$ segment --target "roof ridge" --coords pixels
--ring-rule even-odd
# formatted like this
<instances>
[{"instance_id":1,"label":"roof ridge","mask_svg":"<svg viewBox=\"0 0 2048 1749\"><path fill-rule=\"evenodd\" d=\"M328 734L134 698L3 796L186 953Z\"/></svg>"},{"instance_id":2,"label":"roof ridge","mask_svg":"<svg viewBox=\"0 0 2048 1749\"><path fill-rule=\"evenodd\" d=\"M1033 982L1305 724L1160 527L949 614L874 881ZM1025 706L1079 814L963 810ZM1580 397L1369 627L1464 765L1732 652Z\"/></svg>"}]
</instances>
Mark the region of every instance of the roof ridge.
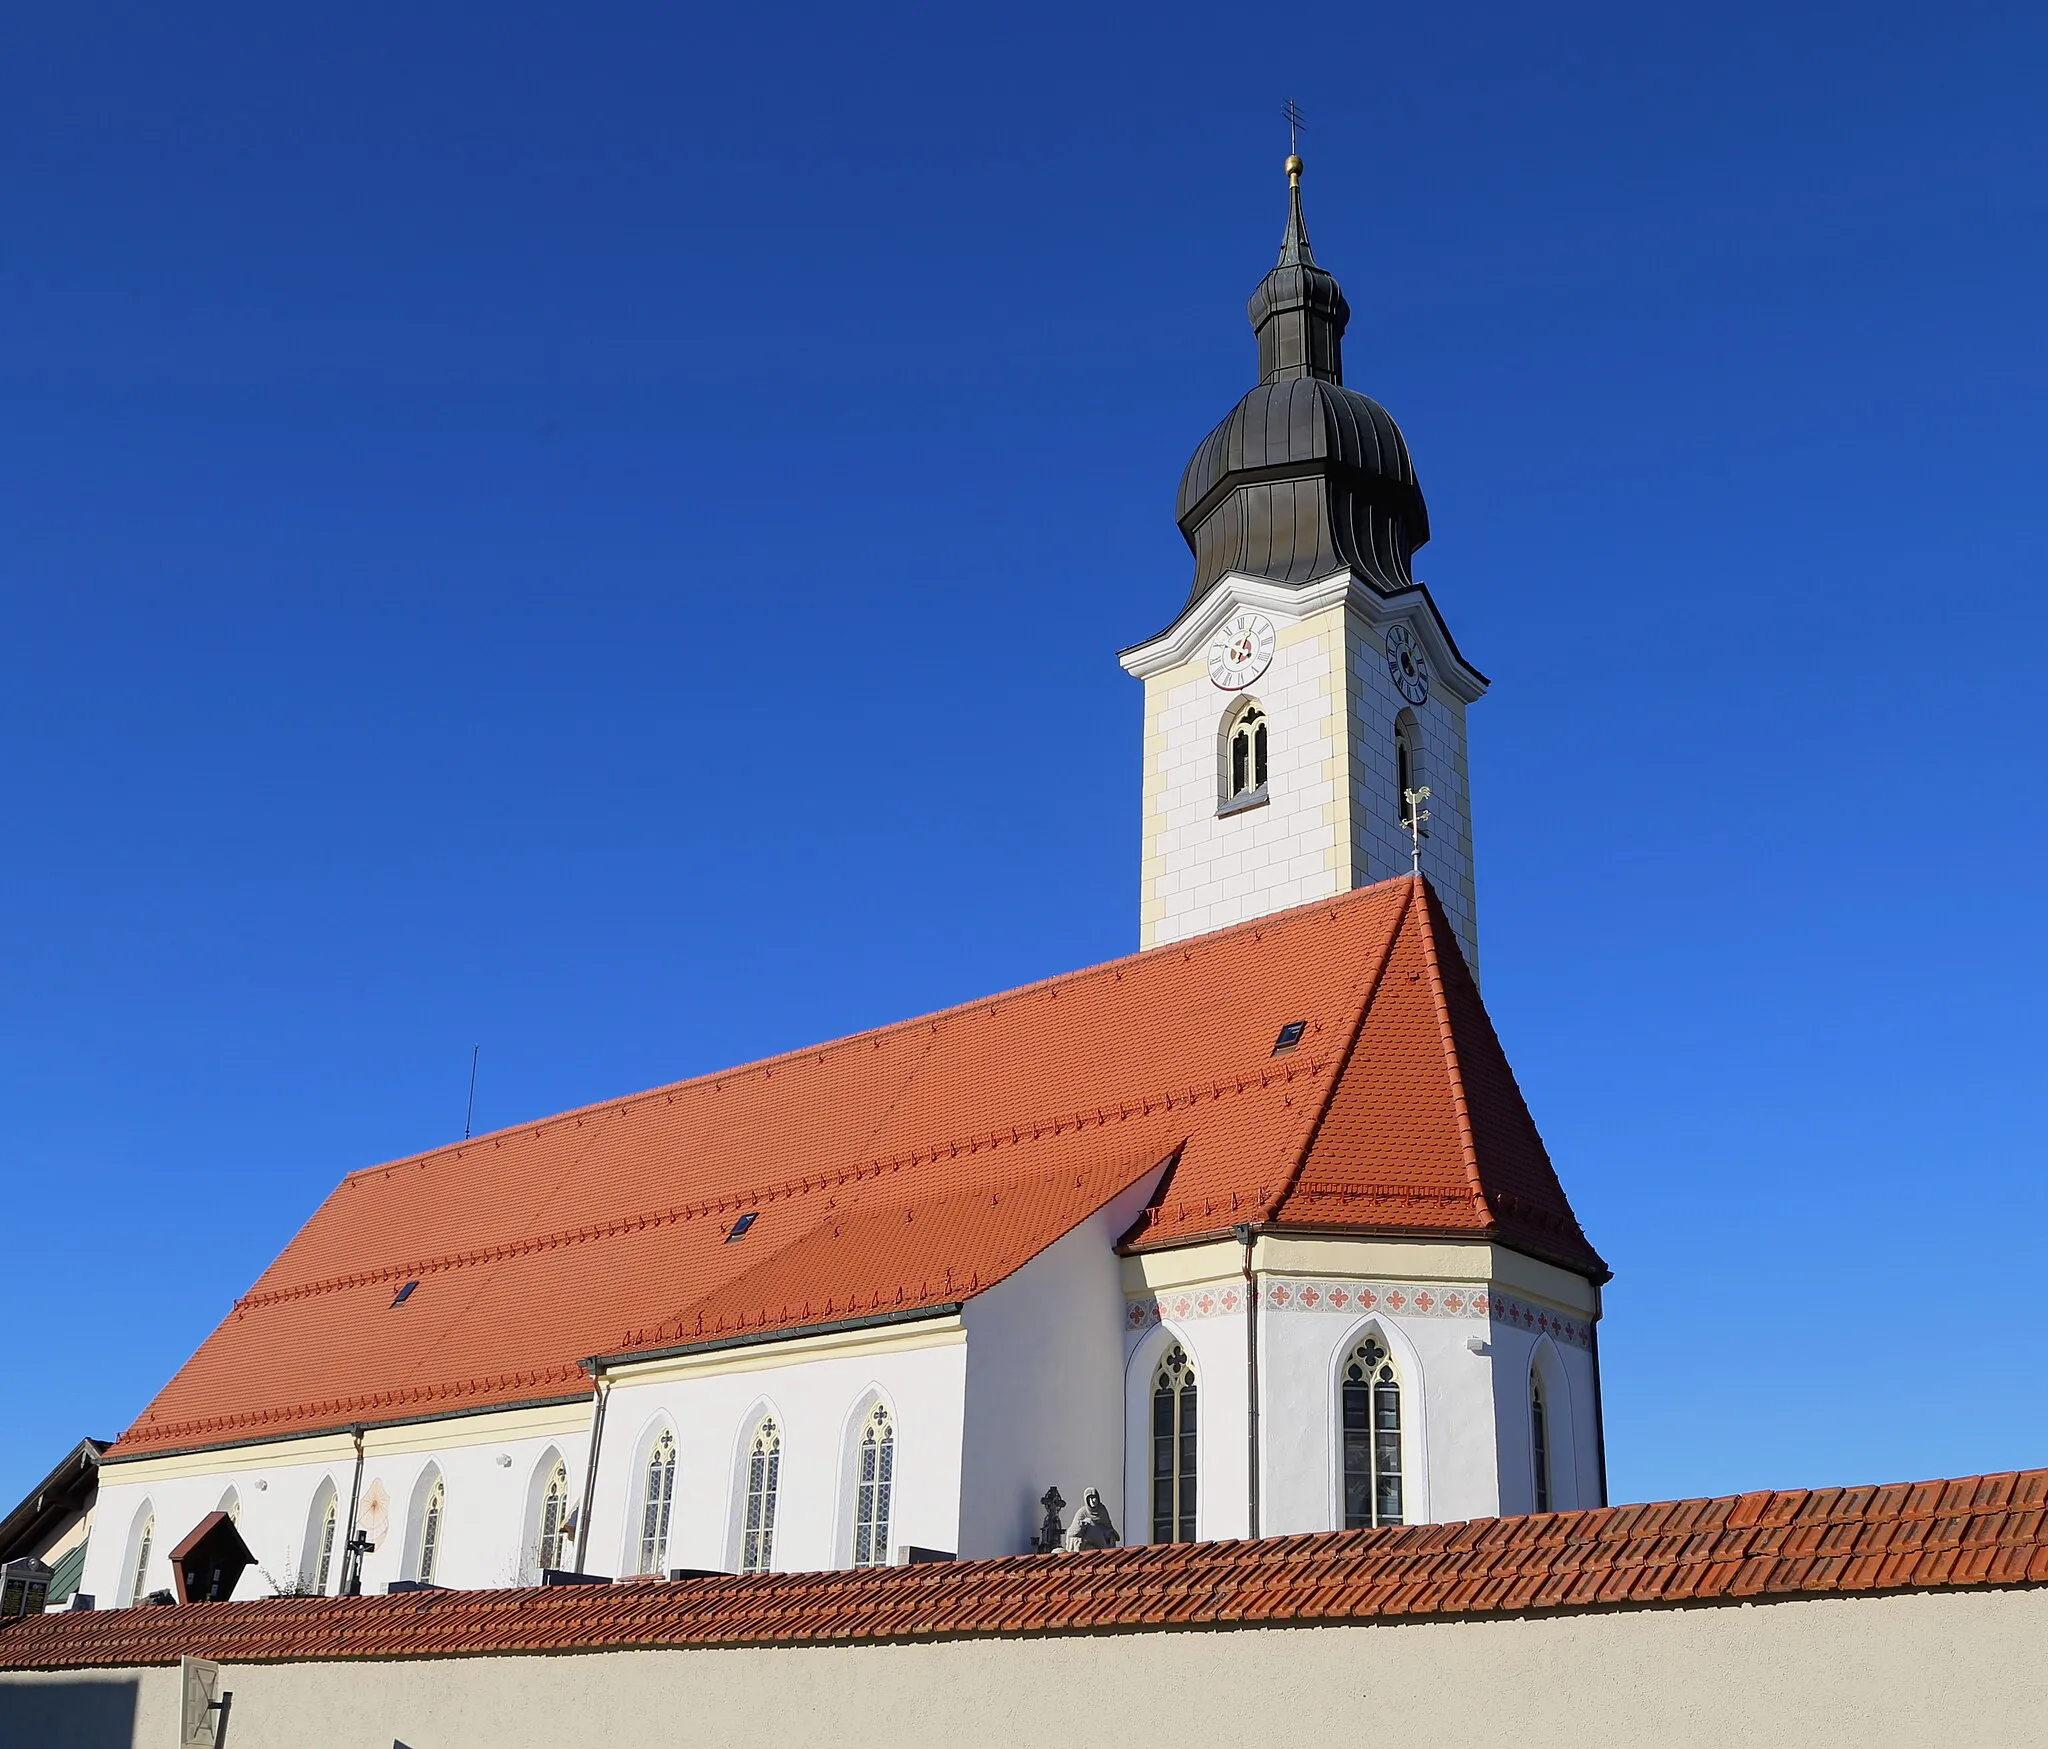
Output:
<instances>
[{"instance_id":1,"label":"roof ridge","mask_svg":"<svg viewBox=\"0 0 2048 1749\"><path fill-rule=\"evenodd\" d=\"M1297 1154L1280 1190L1267 1200L1260 1218L1271 1221L1298 1183L1354 1055L1379 992L1395 946L1412 907L1415 882L1420 876L1399 877L1407 883L1401 902L1389 924L1370 977L1366 980L1349 1035L1336 1061L1336 1069L1325 1088L1321 1104L1307 1126Z\"/></svg>"},{"instance_id":2,"label":"roof ridge","mask_svg":"<svg viewBox=\"0 0 2048 1749\"><path fill-rule=\"evenodd\" d=\"M1424 896L1422 942L1427 975L1450 1082L1450 1088L1472 1199L1491 1221L1494 1212L1486 1191L1467 1097L1463 1069L1435 939L1435 899L1426 877L1418 873L1410 878L1421 884Z\"/></svg>"},{"instance_id":3,"label":"roof ridge","mask_svg":"<svg viewBox=\"0 0 2048 1749\"><path fill-rule=\"evenodd\" d=\"M950 1004L915 1016L801 1046L622 1095L615 1095L353 1170L342 1177L341 1185L448 1157L460 1157L466 1150L527 1133L538 1134L562 1122L600 1112L619 1115L658 1096L705 1090L736 1077L769 1072L807 1057L817 1057L1009 1002L1157 961L1178 951L1184 960L1250 934L1255 936L1320 910L1331 912L1357 904L1408 876L1401 876L1261 915L1235 924Z\"/></svg>"},{"instance_id":4,"label":"roof ridge","mask_svg":"<svg viewBox=\"0 0 2048 1749\"><path fill-rule=\"evenodd\" d=\"M789 1179L765 1190L743 1191L507 1240L245 1294L234 1302L230 1314L383 1281L403 1279L521 1256L567 1244L591 1243L624 1232L685 1222L729 1208L756 1207L823 1188L889 1176L927 1162L1040 1139L1046 1136L1143 1117L1317 1075L1336 1059L1294 1057L1282 1067L1173 1092L1158 1093L1097 1107L1094 1112L1076 1111L923 1146L850 1166Z\"/></svg>"}]
</instances>

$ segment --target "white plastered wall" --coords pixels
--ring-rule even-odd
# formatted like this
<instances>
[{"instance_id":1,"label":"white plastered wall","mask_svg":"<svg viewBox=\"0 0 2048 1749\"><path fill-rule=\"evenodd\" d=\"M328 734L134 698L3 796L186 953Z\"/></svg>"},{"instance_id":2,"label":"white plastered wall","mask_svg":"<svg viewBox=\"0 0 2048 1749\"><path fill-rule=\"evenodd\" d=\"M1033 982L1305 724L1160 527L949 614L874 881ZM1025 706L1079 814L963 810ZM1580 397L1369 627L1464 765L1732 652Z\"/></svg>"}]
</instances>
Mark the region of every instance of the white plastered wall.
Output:
<instances>
[{"instance_id":1,"label":"white plastered wall","mask_svg":"<svg viewBox=\"0 0 2048 1749\"><path fill-rule=\"evenodd\" d=\"M746 1450L762 1413L773 1413L782 1435L773 1567L783 1571L845 1567L852 1559L847 1477L861 1410L879 1396L891 1408L896 1444L890 1544L955 1549L959 1535L961 1434L966 1377L966 1334L959 1317L947 1316L842 1333L838 1338L764 1345L646 1363L622 1372L610 1390L590 1544L593 1570L609 1575L638 1570L644 1458L652 1428L666 1424L676 1432L677 1460L667 1566L731 1571L738 1563L739 1502Z\"/></svg>"},{"instance_id":2,"label":"white plastered wall","mask_svg":"<svg viewBox=\"0 0 2048 1749\"><path fill-rule=\"evenodd\" d=\"M1126 1521L1119 1333L1125 1311L1115 1243L1137 1218L1160 1175L1151 1173L967 1307L967 1411L964 1436L959 1552L963 1559L1022 1553L1041 1522L1039 1498L1052 1485L1076 1508L1089 1487L1097 1488L1120 1530Z\"/></svg>"}]
</instances>

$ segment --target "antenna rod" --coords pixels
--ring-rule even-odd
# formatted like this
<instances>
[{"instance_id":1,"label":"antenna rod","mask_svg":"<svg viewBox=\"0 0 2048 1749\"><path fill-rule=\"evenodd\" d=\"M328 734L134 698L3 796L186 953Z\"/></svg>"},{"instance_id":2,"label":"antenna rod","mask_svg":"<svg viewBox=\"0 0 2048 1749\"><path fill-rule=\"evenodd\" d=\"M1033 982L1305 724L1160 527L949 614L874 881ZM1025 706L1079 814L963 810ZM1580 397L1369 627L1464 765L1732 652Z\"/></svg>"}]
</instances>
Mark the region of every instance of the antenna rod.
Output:
<instances>
[{"instance_id":1,"label":"antenna rod","mask_svg":"<svg viewBox=\"0 0 2048 1749\"><path fill-rule=\"evenodd\" d=\"M465 1119L464 1140L470 1139L473 1119L477 1066L477 1061L480 1050L480 1043L473 1046L471 1074L469 1084L468 1102Z\"/></svg>"}]
</instances>

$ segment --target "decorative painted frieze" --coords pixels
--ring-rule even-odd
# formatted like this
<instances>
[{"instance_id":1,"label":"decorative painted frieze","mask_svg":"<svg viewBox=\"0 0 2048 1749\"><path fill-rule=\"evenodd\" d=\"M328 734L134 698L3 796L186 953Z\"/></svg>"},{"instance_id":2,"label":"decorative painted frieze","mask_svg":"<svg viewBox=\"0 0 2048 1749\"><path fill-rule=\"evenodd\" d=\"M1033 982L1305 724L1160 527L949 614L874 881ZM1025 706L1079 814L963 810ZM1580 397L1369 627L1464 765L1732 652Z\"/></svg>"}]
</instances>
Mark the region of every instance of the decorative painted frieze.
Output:
<instances>
[{"instance_id":1,"label":"decorative painted frieze","mask_svg":"<svg viewBox=\"0 0 2048 1749\"><path fill-rule=\"evenodd\" d=\"M1484 1286L1297 1278L1267 1277L1262 1280L1262 1307L1273 1313L1385 1314L1402 1317L1489 1319L1584 1348L1592 1346L1591 1324L1547 1308L1525 1303ZM1240 1314L1247 1298L1242 1284L1230 1283L1132 1299L1127 1303L1127 1330L1140 1333L1168 1319L1181 1322Z\"/></svg>"}]
</instances>

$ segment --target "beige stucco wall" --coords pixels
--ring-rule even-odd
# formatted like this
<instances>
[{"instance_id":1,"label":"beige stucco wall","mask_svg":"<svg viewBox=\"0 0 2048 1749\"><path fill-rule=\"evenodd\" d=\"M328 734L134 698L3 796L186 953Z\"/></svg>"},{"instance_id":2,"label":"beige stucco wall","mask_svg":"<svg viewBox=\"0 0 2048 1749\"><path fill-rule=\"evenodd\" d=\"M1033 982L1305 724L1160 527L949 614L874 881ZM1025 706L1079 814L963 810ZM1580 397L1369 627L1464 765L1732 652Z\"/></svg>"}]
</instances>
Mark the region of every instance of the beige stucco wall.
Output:
<instances>
[{"instance_id":1,"label":"beige stucco wall","mask_svg":"<svg viewBox=\"0 0 2048 1749\"><path fill-rule=\"evenodd\" d=\"M236 1749L536 1749L604 1742L721 1745L750 1741L950 1749L966 1744L1243 1749L1248 1744L1364 1742L1390 1746L1509 1740L1524 1748L1608 1745L1971 1745L1975 1749L2048 1742L2048 1587L1481 1620L814 1647L228 1667ZM175 1671L0 1677L0 1742L155 1747L174 1742ZM36 1712L46 1706L78 1720L76 1729Z\"/></svg>"}]
</instances>

